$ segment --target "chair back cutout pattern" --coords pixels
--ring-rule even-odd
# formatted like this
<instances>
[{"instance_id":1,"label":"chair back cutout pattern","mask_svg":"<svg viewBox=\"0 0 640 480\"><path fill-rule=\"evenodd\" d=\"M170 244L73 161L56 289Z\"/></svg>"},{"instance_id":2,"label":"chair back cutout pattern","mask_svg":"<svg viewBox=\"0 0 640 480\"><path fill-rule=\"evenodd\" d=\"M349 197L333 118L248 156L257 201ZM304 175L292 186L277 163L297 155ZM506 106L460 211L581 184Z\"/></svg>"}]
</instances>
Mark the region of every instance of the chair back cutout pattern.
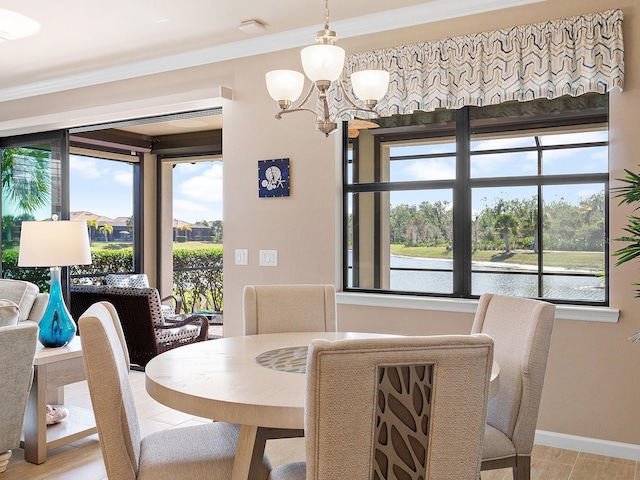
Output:
<instances>
[{"instance_id":1,"label":"chair back cutout pattern","mask_svg":"<svg viewBox=\"0 0 640 480\"><path fill-rule=\"evenodd\" d=\"M421 480L425 477L423 472L427 464L427 450L432 401L431 397L433 364L379 367L377 376L379 379L377 397L378 397L376 415L374 479L390 479L389 471L391 467L395 477L410 480Z\"/></svg>"}]
</instances>

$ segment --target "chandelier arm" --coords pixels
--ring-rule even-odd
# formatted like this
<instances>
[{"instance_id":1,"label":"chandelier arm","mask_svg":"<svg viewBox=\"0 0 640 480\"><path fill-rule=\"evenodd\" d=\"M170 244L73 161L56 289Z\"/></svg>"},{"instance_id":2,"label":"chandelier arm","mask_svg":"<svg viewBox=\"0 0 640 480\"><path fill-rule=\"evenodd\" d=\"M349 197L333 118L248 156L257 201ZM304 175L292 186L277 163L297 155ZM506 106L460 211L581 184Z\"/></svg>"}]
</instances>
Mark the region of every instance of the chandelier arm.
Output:
<instances>
[{"instance_id":1,"label":"chandelier arm","mask_svg":"<svg viewBox=\"0 0 640 480\"><path fill-rule=\"evenodd\" d=\"M306 95L302 101L298 105L291 108L284 109L279 112L275 115L276 119L280 119L283 114L302 111L307 111L313 114L317 119L317 115L316 111L309 108L302 108L308 102L312 95L315 91L315 85L313 81Z\"/></svg>"},{"instance_id":2,"label":"chandelier arm","mask_svg":"<svg viewBox=\"0 0 640 480\"><path fill-rule=\"evenodd\" d=\"M341 80L338 80L339 87L343 94L346 101L350 106L348 106L340 110L335 114L335 118L337 118L343 113L352 110L369 113L374 115L377 119L379 117L379 113L374 110L373 109L359 106L350 98Z\"/></svg>"},{"instance_id":3,"label":"chandelier arm","mask_svg":"<svg viewBox=\"0 0 640 480\"><path fill-rule=\"evenodd\" d=\"M298 108L292 108L278 112L275 116L276 119L281 119L282 115L289 113L299 112L304 111L310 112L311 113L318 118L317 113L313 110L306 108L296 107Z\"/></svg>"},{"instance_id":4,"label":"chandelier arm","mask_svg":"<svg viewBox=\"0 0 640 480\"><path fill-rule=\"evenodd\" d=\"M346 90L341 79L338 79L337 84L338 82L339 87L343 94L347 102L354 107L358 108L362 108L357 105L351 99Z\"/></svg>"},{"instance_id":5,"label":"chandelier arm","mask_svg":"<svg viewBox=\"0 0 640 480\"><path fill-rule=\"evenodd\" d=\"M308 102L315 90L315 84L313 81L306 95L302 101L296 106L295 105L291 111L296 110L306 110L301 108Z\"/></svg>"}]
</instances>

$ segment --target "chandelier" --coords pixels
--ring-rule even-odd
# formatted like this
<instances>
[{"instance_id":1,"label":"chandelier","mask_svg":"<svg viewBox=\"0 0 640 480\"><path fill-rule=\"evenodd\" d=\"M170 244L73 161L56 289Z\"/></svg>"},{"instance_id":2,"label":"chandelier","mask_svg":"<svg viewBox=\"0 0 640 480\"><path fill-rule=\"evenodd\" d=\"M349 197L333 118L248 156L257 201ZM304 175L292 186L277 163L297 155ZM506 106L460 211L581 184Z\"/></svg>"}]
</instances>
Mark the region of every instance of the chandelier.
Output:
<instances>
[{"instance_id":1,"label":"chandelier","mask_svg":"<svg viewBox=\"0 0 640 480\"><path fill-rule=\"evenodd\" d=\"M342 114L348 111L359 111L378 117L378 113L374 109L377 103L387 92L389 81L389 72L382 70L361 70L350 75L354 95L363 102L364 106L357 105L348 95L341 81L337 81L341 75L344 66L345 50L335 45L337 37L336 32L329 29L329 19L328 0L325 0L325 22L323 30L319 30L316 35L316 44L301 49L301 59L304 72L312 83L307 94L295 108L292 104L299 98L303 90L305 79L302 73L291 70L274 70L266 73L266 83L269 94L278 104L281 110L275 115L276 119L281 119L282 115L293 112L308 111L316 116L316 128L327 136L337 129L336 119ZM334 116L330 118L327 97L328 90L335 80L341 90L348 106L338 111ZM322 115L305 106L316 89L322 105Z\"/></svg>"}]
</instances>

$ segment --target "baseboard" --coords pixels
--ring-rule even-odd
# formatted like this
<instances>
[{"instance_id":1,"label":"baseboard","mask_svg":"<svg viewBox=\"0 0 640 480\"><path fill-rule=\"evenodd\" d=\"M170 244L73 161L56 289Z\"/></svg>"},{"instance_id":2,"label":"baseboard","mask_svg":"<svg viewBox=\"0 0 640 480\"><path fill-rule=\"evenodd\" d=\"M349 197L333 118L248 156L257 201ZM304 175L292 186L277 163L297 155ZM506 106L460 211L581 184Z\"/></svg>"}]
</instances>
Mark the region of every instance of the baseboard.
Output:
<instances>
[{"instance_id":1,"label":"baseboard","mask_svg":"<svg viewBox=\"0 0 640 480\"><path fill-rule=\"evenodd\" d=\"M599 439L565 434L540 430L536 430L534 444L553 447L612 457L640 461L640 445L610 441Z\"/></svg>"}]
</instances>

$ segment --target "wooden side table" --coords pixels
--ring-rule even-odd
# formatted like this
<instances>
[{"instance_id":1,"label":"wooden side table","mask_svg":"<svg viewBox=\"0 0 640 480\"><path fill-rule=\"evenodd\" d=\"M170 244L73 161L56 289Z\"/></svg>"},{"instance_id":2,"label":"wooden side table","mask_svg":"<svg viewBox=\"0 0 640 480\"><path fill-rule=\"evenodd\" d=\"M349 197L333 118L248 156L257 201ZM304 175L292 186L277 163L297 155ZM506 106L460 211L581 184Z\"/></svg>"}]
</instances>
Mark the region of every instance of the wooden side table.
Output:
<instances>
[{"instance_id":1,"label":"wooden side table","mask_svg":"<svg viewBox=\"0 0 640 480\"><path fill-rule=\"evenodd\" d=\"M64 385L81 381L86 379L82 354L81 338L77 335L67 346L59 348L45 348L39 345L34 360L34 378L27 405L23 430L23 440L22 445L25 451L25 460L32 463L40 464L46 461L48 450L64 445L97 432L94 416L91 410L70 406L66 406L69 410L69 415L62 423L46 426L46 404L64 404Z\"/></svg>"}]
</instances>

